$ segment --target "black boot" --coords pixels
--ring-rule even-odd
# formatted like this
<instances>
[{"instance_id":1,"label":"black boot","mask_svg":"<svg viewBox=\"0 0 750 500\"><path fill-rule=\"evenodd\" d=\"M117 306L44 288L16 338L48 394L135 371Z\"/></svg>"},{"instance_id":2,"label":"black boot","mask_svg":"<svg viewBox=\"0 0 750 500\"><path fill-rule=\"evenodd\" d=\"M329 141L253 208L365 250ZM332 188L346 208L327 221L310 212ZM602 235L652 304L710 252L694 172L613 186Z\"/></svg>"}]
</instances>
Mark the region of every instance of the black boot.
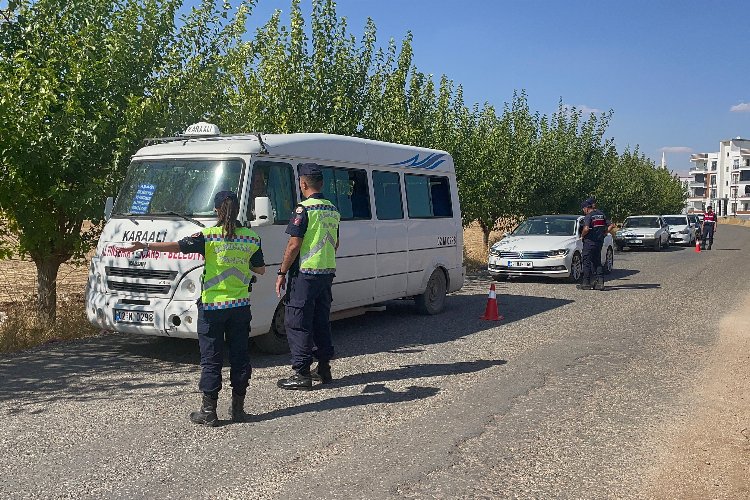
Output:
<instances>
[{"instance_id":1,"label":"black boot","mask_svg":"<svg viewBox=\"0 0 750 500\"><path fill-rule=\"evenodd\" d=\"M190 413L190 418L193 423L215 427L218 425L218 417L216 411L218 398L213 398L204 394L202 398L202 403L201 410Z\"/></svg>"},{"instance_id":2,"label":"black boot","mask_svg":"<svg viewBox=\"0 0 750 500\"><path fill-rule=\"evenodd\" d=\"M313 381L317 381L323 384L327 384L331 383L333 379L329 362L318 362L317 367L311 371L311 377Z\"/></svg>"},{"instance_id":3,"label":"black boot","mask_svg":"<svg viewBox=\"0 0 750 500\"><path fill-rule=\"evenodd\" d=\"M596 278L596 279L593 284L592 288L595 290L604 290L604 286L605 287L603 278Z\"/></svg>"},{"instance_id":4,"label":"black boot","mask_svg":"<svg viewBox=\"0 0 750 500\"><path fill-rule=\"evenodd\" d=\"M590 290L593 288L590 282L587 282L585 281L576 285L576 288L580 290Z\"/></svg>"},{"instance_id":5,"label":"black boot","mask_svg":"<svg viewBox=\"0 0 750 500\"><path fill-rule=\"evenodd\" d=\"M288 378L277 380L277 387L288 390L312 390L312 379L309 373L307 374L303 374L296 372Z\"/></svg>"},{"instance_id":6,"label":"black boot","mask_svg":"<svg viewBox=\"0 0 750 500\"><path fill-rule=\"evenodd\" d=\"M244 408L245 395L237 395L233 394L231 406L230 410L231 418L232 422L237 423L242 423L247 422L249 416L245 413Z\"/></svg>"}]
</instances>

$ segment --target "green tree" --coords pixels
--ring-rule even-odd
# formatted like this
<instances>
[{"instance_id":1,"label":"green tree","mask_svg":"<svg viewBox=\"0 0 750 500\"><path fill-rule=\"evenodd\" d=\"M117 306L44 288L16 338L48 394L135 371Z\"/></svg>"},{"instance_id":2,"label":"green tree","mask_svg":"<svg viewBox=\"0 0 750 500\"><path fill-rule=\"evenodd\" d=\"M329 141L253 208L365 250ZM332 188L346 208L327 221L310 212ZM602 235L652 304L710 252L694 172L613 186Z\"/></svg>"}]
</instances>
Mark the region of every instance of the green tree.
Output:
<instances>
[{"instance_id":1,"label":"green tree","mask_svg":"<svg viewBox=\"0 0 750 500\"><path fill-rule=\"evenodd\" d=\"M101 203L123 176L123 168L136 143L150 132L171 131L201 108L186 104L207 89L195 88L202 74L217 74L220 63L215 55L223 50L245 22L223 23L221 13L229 10L225 4L217 8L208 0L186 17L180 30L175 27L175 15L182 0L24 0L13 5L0 26L0 161L0 218L7 220L6 229L18 238L19 247L4 250L30 256L37 268L39 318L48 325L55 319L56 279L60 264L69 259L82 257L93 245L101 228ZM209 108L219 99L208 93ZM248 9L247 4L239 13L244 16ZM83 227L84 221L91 221L92 226Z\"/></svg>"}]
</instances>

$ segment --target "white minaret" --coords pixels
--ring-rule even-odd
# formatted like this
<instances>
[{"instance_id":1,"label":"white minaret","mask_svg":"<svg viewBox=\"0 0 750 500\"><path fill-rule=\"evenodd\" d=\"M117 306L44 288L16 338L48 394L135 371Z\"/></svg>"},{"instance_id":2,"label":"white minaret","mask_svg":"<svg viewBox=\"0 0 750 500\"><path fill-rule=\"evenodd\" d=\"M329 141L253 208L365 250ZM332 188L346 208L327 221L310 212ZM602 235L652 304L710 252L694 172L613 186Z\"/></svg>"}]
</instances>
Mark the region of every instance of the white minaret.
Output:
<instances>
[{"instance_id":1,"label":"white minaret","mask_svg":"<svg viewBox=\"0 0 750 500\"><path fill-rule=\"evenodd\" d=\"M664 151L662 152L661 167L662 169L666 169L665 153Z\"/></svg>"}]
</instances>

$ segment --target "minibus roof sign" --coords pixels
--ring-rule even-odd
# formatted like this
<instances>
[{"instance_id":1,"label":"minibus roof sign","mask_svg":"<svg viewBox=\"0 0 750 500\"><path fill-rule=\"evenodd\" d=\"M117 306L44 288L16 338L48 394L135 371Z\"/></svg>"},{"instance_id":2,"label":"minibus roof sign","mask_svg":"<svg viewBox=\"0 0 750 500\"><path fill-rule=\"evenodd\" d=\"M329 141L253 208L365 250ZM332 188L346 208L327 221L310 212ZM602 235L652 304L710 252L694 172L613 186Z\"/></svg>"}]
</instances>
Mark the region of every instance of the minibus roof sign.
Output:
<instances>
[{"instance_id":1,"label":"minibus roof sign","mask_svg":"<svg viewBox=\"0 0 750 500\"><path fill-rule=\"evenodd\" d=\"M187 137L217 136L221 134L219 127L217 125L205 122L198 122L187 127L183 135Z\"/></svg>"}]
</instances>

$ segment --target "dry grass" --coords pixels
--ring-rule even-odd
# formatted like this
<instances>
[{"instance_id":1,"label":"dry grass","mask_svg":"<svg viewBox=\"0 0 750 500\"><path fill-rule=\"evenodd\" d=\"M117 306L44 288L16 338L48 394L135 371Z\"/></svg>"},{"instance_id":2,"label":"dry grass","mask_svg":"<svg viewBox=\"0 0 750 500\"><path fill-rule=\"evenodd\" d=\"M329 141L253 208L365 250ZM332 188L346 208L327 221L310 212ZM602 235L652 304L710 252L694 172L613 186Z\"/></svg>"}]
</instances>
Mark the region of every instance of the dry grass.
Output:
<instances>
[{"instance_id":1,"label":"dry grass","mask_svg":"<svg viewBox=\"0 0 750 500\"><path fill-rule=\"evenodd\" d=\"M484 246L483 241L483 234L481 229L478 224L474 223L464 229L464 262L470 272L475 272L486 268L489 254L489 248ZM504 232L509 231L515 227L514 223L510 222L499 231L494 231L490 233L489 242L490 247L502 238Z\"/></svg>"},{"instance_id":2,"label":"dry grass","mask_svg":"<svg viewBox=\"0 0 750 500\"><path fill-rule=\"evenodd\" d=\"M0 352L12 352L55 341L79 338L96 334L97 330L87 321L84 309L84 289L88 273L87 266L62 265L58 275L57 292L58 296L57 321L53 326L44 326L37 323L35 311L36 291L36 268L31 261L13 259L0 261L0 316L3 320L0 324Z\"/></svg>"}]
</instances>

